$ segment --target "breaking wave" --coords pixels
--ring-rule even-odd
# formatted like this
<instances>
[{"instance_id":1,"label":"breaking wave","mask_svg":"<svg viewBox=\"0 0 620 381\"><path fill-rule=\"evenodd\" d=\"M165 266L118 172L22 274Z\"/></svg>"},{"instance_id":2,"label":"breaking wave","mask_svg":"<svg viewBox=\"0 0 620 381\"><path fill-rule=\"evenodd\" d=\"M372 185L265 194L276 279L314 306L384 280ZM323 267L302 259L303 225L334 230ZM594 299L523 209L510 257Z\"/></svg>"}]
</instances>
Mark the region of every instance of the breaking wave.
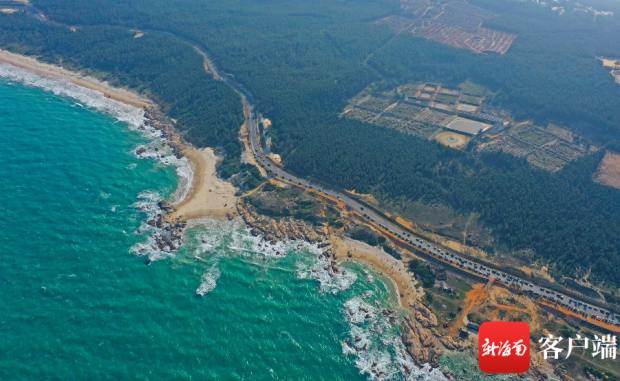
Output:
<instances>
[{"instance_id":1,"label":"breaking wave","mask_svg":"<svg viewBox=\"0 0 620 381\"><path fill-rule=\"evenodd\" d=\"M5 63L0 63L0 76L10 80L22 83L27 85L41 88L60 96L72 98L80 102L78 105L95 109L131 126L136 128L143 124L144 118L144 110L107 98L102 92L75 85L67 79L39 74Z\"/></svg>"},{"instance_id":2,"label":"breaking wave","mask_svg":"<svg viewBox=\"0 0 620 381\"><path fill-rule=\"evenodd\" d=\"M354 356L356 365L362 374L366 374L369 380L414 380L447 381L446 377L437 369L432 369L427 363L418 368L406 351L401 339L398 323L398 313L394 310L380 308L379 301L375 299L375 293L369 290L365 292L360 296L349 299L344 305L344 314L349 326L348 336L342 341L343 355L348 356Z\"/></svg>"}]
</instances>

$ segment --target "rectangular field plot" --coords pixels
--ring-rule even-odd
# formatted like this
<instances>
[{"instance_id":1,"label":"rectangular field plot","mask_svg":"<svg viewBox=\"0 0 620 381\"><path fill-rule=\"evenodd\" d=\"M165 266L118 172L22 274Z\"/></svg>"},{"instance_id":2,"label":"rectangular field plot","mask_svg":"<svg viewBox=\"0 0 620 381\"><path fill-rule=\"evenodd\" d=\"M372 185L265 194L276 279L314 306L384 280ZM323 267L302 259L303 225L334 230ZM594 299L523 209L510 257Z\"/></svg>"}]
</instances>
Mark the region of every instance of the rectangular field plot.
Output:
<instances>
[{"instance_id":1,"label":"rectangular field plot","mask_svg":"<svg viewBox=\"0 0 620 381\"><path fill-rule=\"evenodd\" d=\"M453 89L444 87L440 89L439 93L442 94L450 95L455 96L459 96L461 92L459 89Z\"/></svg>"},{"instance_id":2,"label":"rectangular field plot","mask_svg":"<svg viewBox=\"0 0 620 381\"><path fill-rule=\"evenodd\" d=\"M436 125L440 126L444 126L454 118L454 116L443 112L432 110L427 108L417 115L416 115L415 119L422 122Z\"/></svg>"},{"instance_id":3,"label":"rectangular field plot","mask_svg":"<svg viewBox=\"0 0 620 381\"><path fill-rule=\"evenodd\" d=\"M410 128L413 123L405 119L396 117L389 115L384 114L375 121L375 124L384 127L396 129L401 131L404 129L406 130Z\"/></svg>"},{"instance_id":4,"label":"rectangular field plot","mask_svg":"<svg viewBox=\"0 0 620 381\"><path fill-rule=\"evenodd\" d=\"M356 107L354 107L344 114L347 118L360 120L366 122L371 122L378 114L372 111L363 109Z\"/></svg>"},{"instance_id":5,"label":"rectangular field plot","mask_svg":"<svg viewBox=\"0 0 620 381\"><path fill-rule=\"evenodd\" d=\"M458 99L459 99L458 96L451 95L445 94L439 94L434 98L437 100L443 103L448 104L455 104Z\"/></svg>"},{"instance_id":6,"label":"rectangular field plot","mask_svg":"<svg viewBox=\"0 0 620 381\"><path fill-rule=\"evenodd\" d=\"M455 105L453 104L448 104L435 101L435 102L432 103L431 107L446 111L450 112L454 111L455 107Z\"/></svg>"},{"instance_id":7,"label":"rectangular field plot","mask_svg":"<svg viewBox=\"0 0 620 381\"><path fill-rule=\"evenodd\" d=\"M476 96L464 94L461 94L460 99L461 102L463 102L475 105L480 105L483 99L483 98Z\"/></svg>"},{"instance_id":8,"label":"rectangular field plot","mask_svg":"<svg viewBox=\"0 0 620 381\"><path fill-rule=\"evenodd\" d=\"M540 146L550 142L555 139L555 136L547 133L535 127L528 127L517 132L517 133L513 135L523 140L536 146Z\"/></svg>"},{"instance_id":9,"label":"rectangular field plot","mask_svg":"<svg viewBox=\"0 0 620 381\"><path fill-rule=\"evenodd\" d=\"M550 151L554 153L568 161L574 160L586 154L584 150L573 145L568 144L562 141L561 141L552 145L545 147L548 151Z\"/></svg>"},{"instance_id":10,"label":"rectangular field plot","mask_svg":"<svg viewBox=\"0 0 620 381\"><path fill-rule=\"evenodd\" d=\"M408 103L400 102L396 107L390 110L390 113L406 118L410 119L414 119L420 112L422 112L423 108Z\"/></svg>"},{"instance_id":11,"label":"rectangular field plot","mask_svg":"<svg viewBox=\"0 0 620 381\"><path fill-rule=\"evenodd\" d=\"M371 97L367 100L358 105L363 108L375 111L382 111L386 108L391 104L394 103L389 100L381 98L376 97L372 96L374 97Z\"/></svg>"},{"instance_id":12,"label":"rectangular field plot","mask_svg":"<svg viewBox=\"0 0 620 381\"><path fill-rule=\"evenodd\" d=\"M515 156L519 157L523 157L532 152L535 148L530 145L520 141L516 140L509 136L503 136L493 141L485 148L490 151L502 151Z\"/></svg>"}]
</instances>

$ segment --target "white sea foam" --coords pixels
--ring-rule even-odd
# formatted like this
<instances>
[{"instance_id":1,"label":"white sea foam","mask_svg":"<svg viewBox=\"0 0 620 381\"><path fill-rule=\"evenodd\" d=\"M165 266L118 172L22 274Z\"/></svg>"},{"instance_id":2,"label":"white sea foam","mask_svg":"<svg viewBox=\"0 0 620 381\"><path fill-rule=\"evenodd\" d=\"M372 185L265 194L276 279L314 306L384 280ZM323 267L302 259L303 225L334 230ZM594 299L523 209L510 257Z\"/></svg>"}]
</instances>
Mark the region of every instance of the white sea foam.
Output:
<instances>
[{"instance_id":1,"label":"white sea foam","mask_svg":"<svg viewBox=\"0 0 620 381\"><path fill-rule=\"evenodd\" d=\"M0 76L13 81L40 88L58 95L76 100L75 106L91 108L110 116L121 122L125 123L133 130L140 131L145 138L149 139L147 155L139 156L144 158L157 159L162 166L175 166L178 179L177 189L171 196L171 202L176 203L184 199L190 191L193 172L189 162L186 158L177 158L167 145L160 131L150 126L145 124L145 114L143 109L131 106L106 97L102 92L75 85L67 79L43 75L19 68L8 64L0 63ZM163 251L157 241L163 238L169 239L168 235L160 229L143 225L138 232L152 231L146 242L138 244L131 248L131 252L137 255L147 255L151 261L165 258L173 255L178 248L169 246ZM162 198L157 194L156 200L142 194L138 197L140 201L133 206L146 213L149 220L161 214L156 202ZM131 169L135 168L135 164L131 164L126 168ZM107 198L108 194L102 193L100 197Z\"/></svg>"},{"instance_id":2,"label":"white sea foam","mask_svg":"<svg viewBox=\"0 0 620 381\"><path fill-rule=\"evenodd\" d=\"M76 85L66 79L39 74L5 63L0 63L0 76L10 80L45 89L57 95L74 99L78 101L78 105L92 108L111 116L136 128L142 125L144 120L144 112L142 109L125 104L108 98L101 92Z\"/></svg>"},{"instance_id":3,"label":"white sea foam","mask_svg":"<svg viewBox=\"0 0 620 381\"><path fill-rule=\"evenodd\" d=\"M312 262L304 266L298 265L297 278L301 279L310 278L318 281L321 292L329 292L335 294L347 290L354 284L357 279L357 275L353 272L346 269L342 269L337 273L330 273L329 268L331 264L329 258L320 255L323 251L315 245L306 244L304 248L317 257Z\"/></svg>"},{"instance_id":4,"label":"white sea foam","mask_svg":"<svg viewBox=\"0 0 620 381\"><path fill-rule=\"evenodd\" d=\"M147 146L154 148L158 147L159 154L145 156L144 158L157 159L163 166L175 166L178 179L177 189L170 197L173 204L177 203L184 199L190 191L193 175L193 171L189 161L185 157L177 158L166 144L161 132L151 126L145 124L145 115L144 110L106 97L102 92L77 85L66 79L37 73L8 64L0 62L0 76L13 81L40 88L60 96L76 100L75 105L94 109L128 125L130 129L140 131L144 137L151 141ZM135 164L131 164L126 168L131 169L135 168Z\"/></svg>"},{"instance_id":5,"label":"white sea foam","mask_svg":"<svg viewBox=\"0 0 620 381\"><path fill-rule=\"evenodd\" d=\"M356 365L362 374L366 374L369 380L417 380L448 381L438 369L433 370L428 364L417 368L412 359L406 352L397 327L391 325L389 314L384 314L376 300L376 306L370 305L371 300L375 294L366 292L361 296L350 299L344 304L344 314L349 326L349 336L342 344L344 356L354 356Z\"/></svg>"},{"instance_id":6,"label":"white sea foam","mask_svg":"<svg viewBox=\"0 0 620 381\"><path fill-rule=\"evenodd\" d=\"M209 271L202 276L200 285L196 292L199 295L204 295L210 292L215 289L217 284L217 280L220 275L220 271L216 267L212 267Z\"/></svg>"}]
</instances>

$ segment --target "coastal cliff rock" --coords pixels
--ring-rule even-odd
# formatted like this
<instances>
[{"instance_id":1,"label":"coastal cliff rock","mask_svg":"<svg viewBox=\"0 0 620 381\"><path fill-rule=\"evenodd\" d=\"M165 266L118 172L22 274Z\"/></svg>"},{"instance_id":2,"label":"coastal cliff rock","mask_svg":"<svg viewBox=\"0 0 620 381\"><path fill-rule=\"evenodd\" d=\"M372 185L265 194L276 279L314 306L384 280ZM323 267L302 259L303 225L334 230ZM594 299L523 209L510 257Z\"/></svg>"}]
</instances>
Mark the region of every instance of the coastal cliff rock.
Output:
<instances>
[{"instance_id":1,"label":"coastal cliff rock","mask_svg":"<svg viewBox=\"0 0 620 381\"><path fill-rule=\"evenodd\" d=\"M273 244L278 241L289 240L302 240L313 244L323 242L327 234L327 230L323 227L315 227L306 222L297 220L290 217L283 217L278 220L259 214L250 206L240 202L236 204L239 215L251 229L250 231L253 236L263 236L265 240ZM326 247L328 244L320 247Z\"/></svg>"},{"instance_id":2,"label":"coastal cliff rock","mask_svg":"<svg viewBox=\"0 0 620 381\"><path fill-rule=\"evenodd\" d=\"M415 310L415 317L417 321L421 323L423 327L428 328L437 326L438 322L436 317L427 307L423 305L420 301L416 300L412 305Z\"/></svg>"},{"instance_id":3,"label":"coastal cliff rock","mask_svg":"<svg viewBox=\"0 0 620 381\"><path fill-rule=\"evenodd\" d=\"M407 352L412 358L416 364L420 366L427 363L432 367L435 368L439 366L438 360L443 352L439 349L438 350L432 337L421 329L421 325L408 316L405 317L401 324L401 330L402 340Z\"/></svg>"}]
</instances>

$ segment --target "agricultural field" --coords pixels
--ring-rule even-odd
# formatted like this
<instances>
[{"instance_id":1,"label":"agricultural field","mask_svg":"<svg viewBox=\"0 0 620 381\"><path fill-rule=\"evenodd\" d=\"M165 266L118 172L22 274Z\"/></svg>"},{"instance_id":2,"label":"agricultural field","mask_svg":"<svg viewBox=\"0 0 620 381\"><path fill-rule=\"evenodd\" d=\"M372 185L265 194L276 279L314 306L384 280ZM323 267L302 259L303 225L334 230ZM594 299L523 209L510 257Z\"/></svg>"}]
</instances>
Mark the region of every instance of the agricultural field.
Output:
<instances>
[{"instance_id":1,"label":"agricultural field","mask_svg":"<svg viewBox=\"0 0 620 381\"><path fill-rule=\"evenodd\" d=\"M435 100L439 101L446 104L450 104L454 105L459 99L459 97L454 95L442 94L438 94L437 96L436 94Z\"/></svg>"},{"instance_id":2,"label":"agricultural field","mask_svg":"<svg viewBox=\"0 0 620 381\"><path fill-rule=\"evenodd\" d=\"M484 149L488 151L495 152L502 151L517 157L524 157L533 151L536 147L533 147L529 144L519 141L508 135L503 135L493 140L485 145Z\"/></svg>"},{"instance_id":3,"label":"agricultural field","mask_svg":"<svg viewBox=\"0 0 620 381\"><path fill-rule=\"evenodd\" d=\"M443 0L401 0L401 8L405 14L411 18L393 15L384 18L376 22L377 25L383 25L399 33L409 30L413 35L432 40L458 48L465 49L478 53L492 52L502 54L508 51L517 36L512 34L480 27L484 21L494 18L496 14L482 8L471 5L464 0L459 0L450 2Z\"/></svg>"},{"instance_id":4,"label":"agricultural field","mask_svg":"<svg viewBox=\"0 0 620 381\"><path fill-rule=\"evenodd\" d=\"M357 108L359 107L353 107L346 110L343 115L351 119L356 119L361 121L370 123L376 118L378 114L368 110Z\"/></svg>"},{"instance_id":5,"label":"agricultural field","mask_svg":"<svg viewBox=\"0 0 620 381\"><path fill-rule=\"evenodd\" d=\"M358 105L358 106L369 110L376 111L380 112L384 110L393 103L395 103L389 100L372 96Z\"/></svg>"},{"instance_id":6,"label":"agricultural field","mask_svg":"<svg viewBox=\"0 0 620 381\"><path fill-rule=\"evenodd\" d=\"M574 139L573 140L573 135L570 131L560 127L553 124L549 124L546 129L547 132L567 142L572 143Z\"/></svg>"},{"instance_id":7,"label":"agricultural field","mask_svg":"<svg viewBox=\"0 0 620 381\"><path fill-rule=\"evenodd\" d=\"M534 146L539 147L548 143L554 140L555 136L551 135L540 129L533 126L529 125L523 128L513 130L510 135L522 140L533 145Z\"/></svg>"},{"instance_id":8,"label":"agricultural field","mask_svg":"<svg viewBox=\"0 0 620 381\"><path fill-rule=\"evenodd\" d=\"M390 113L409 119L415 119L415 116L422 112L423 108L409 103L404 102L400 102L396 107L390 110Z\"/></svg>"},{"instance_id":9,"label":"agricultural field","mask_svg":"<svg viewBox=\"0 0 620 381\"><path fill-rule=\"evenodd\" d=\"M550 151L561 157L567 161L572 161L577 159L587 153L585 149L581 147L561 141L557 141L552 144L546 147L546 150Z\"/></svg>"},{"instance_id":10,"label":"agricultural field","mask_svg":"<svg viewBox=\"0 0 620 381\"><path fill-rule=\"evenodd\" d=\"M444 112L437 111L427 108L417 115L416 115L415 119L422 122L432 124L439 126L444 126L454 118L454 115L449 114Z\"/></svg>"},{"instance_id":11,"label":"agricultural field","mask_svg":"<svg viewBox=\"0 0 620 381\"><path fill-rule=\"evenodd\" d=\"M393 115L385 114L375 121L375 124L383 127L396 129L400 132L410 134L419 137L423 139L427 139L435 133L438 127L436 126L414 121L410 121L392 116Z\"/></svg>"},{"instance_id":12,"label":"agricultural field","mask_svg":"<svg viewBox=\"0 0 620 381\"><path fill-rule=\"evenodd\" d=\"M445 88L436 83L413 82L392 89L377 91L384 88L381 84L377 83L372 84L350 100L341 116L397 130L425 138L430 138L437 131L456 119L486 128L491 125L467 119L456 117L461 112L470 112L477 111L478 106L460 103L460 99L465 96L469 100L481 104L485 98L464 93L460 88ZM451 141L446 145L456 148L460 148L468 142L469 138L464 143L459 137L458 142ZM467 88L479 94L474 84ZM458 130L455 136L459 136ZM480 90L484 93L484 89Z\"/></svg>"},{"instance_id":13,"label":"agricultural field","mask_svg":"<svg viewBox=\"0 0 620 381\"><path fill-rule=\"evenodd\" d=\"M556 171L562 169L566 164L587 154L591 151L595 151L597 147L589 148L573 143L573 134L569 131L558 126L550 125L546 128L542 128L526 123L521 123L503 132L498 136L493 138L490 142L482 145L482 150L495 151L500 150L518 157L526 157L528 162L533 166L541 168L549 171Z\"/></svg>"},{"instance_id":14,"label":"agricultural field","mask_svg":"<svg viewBox=\"0 0 620 381\"><path fill-rule=\"evenodd\" d=\"M459 99L461 103L462 102L463 102L474 105L479 105L482 103L483 99L484 98L480 97L463 93L464 94L461 94Z\"/></svg>"}]
</instances>

